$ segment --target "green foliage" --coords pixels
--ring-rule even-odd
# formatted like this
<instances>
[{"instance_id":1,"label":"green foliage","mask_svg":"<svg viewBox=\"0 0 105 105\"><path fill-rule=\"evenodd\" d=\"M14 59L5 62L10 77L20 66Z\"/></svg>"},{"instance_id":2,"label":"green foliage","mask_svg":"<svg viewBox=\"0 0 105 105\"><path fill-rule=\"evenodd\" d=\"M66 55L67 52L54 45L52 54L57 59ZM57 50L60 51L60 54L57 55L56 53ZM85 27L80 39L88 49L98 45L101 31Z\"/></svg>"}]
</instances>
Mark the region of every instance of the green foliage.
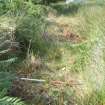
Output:
<instances>
[{"instance_id":1,"label":"green foliage","mask_svg":"<svg viewBox=\"0 0 105 105\"><path fill-rule=\"evenodd\" d=\"M9 12L15 15L18 14L19 15L23 12L24 6L24 0L11 0L13 1L9 0L1 0L0 3L0 15L2 15L8 12Z\"/></svg>"},{"instance_id":2,"label":"green foliage","mask_svg":"<svg viewBox=\"0 0 105 105\"><path fill-rule=\"evenodd\" d=\"M105 31L104 20L105 15L104 14L104 7L102 10L102 5L98 5L93 8L94 5L92 5L92 9L90 5L81 6L83 7L81 9L80 4L68 4L70 5L62 4L55 4L51 6L56 9L58 13L66 15L69 14L74 14L78 13L76 17L80 17L78 19L82 17L85 22L86 22L84 26L85 30L81 29L82 33L86 35L88 35L89 40L85 43L80 44L72 46L71 43L66 43L69 44L64 46L64 42L63 44L62 41L57 49L56 42L52 45L52 39L46 39L44 35L46 35L46 22L44 19L47 10L48 10L46 6L42 5L35 5L38 4L47 4L54 2L58 2L55 0L42 0L44 1L38 0L1 0L0 3L0 15L7 13L10 15L8 16L16 17L18 16L17 20L15 33L17 42L20 42L20 46L22 53L18 56L22 58L24 54L26 58L27 51L28 53L33 52L37 55L42 55L47 54L48 59L50 59L49 61L55 60L56 59L60 59L59 62L62 58L60 57L64 54L64 60L62 60L62 61L64 65L64 71L66 71L66 69L65 68L70 66L73 71L84 72L86 71L88 65L90 67L89 60L90 62L92 56L90 57L91 54L95 55L94 51L96 51L94 45L97 46L102 43L96 43L99 41L95 41L100 37L104 43L104 32ZM17 53L16 55L7 57L7 59L6 60L2 59L2 61L0 61L0 70L3 72L0 72L0 90L4 89L8 89L11 85L11 81L15 78L14 72L16 71L16 66L15 69L13 67L14 62L18 57ZM63 104L68 105L72 103L72 97L72 95L75 99L74 92L75 91L71 91L71 86L70 88L64 87L64 91L60 86L58 89L54 89L52 85L52 90L50 87L49 91L49 95L53 96L55 102L54 105L61 105ZM89 105L104 105L105 103L105 89L102 89L102 90L98 92L96 91L85 97L83 101L81 98L79 103L78 101L78 105ZM22 102L16 98L6 97L0 94L0 105L23 105L23 102ZM94 66L98 68L98 70L102 69L103 64L100 67L101 60L99 59L100 61L94 65L94 62L93 64ZM61 56L61 50L60 52L59 47L63 47L66 48L63 50L68 50L67 47L69 47L70 48L68 52L69 54L65 53L66 51L62 52ZM69 63L69 58L73 55L75 55L75 60L73 63ZM80 27L84 24L81 25L82 21L79 21L80 23L78 27L82 28ZM13 68L15 70L11 73L6 71L11 71ZM60 67L56 70L58 70L62 73L60 70L63 67ZM38 101L39 103L39 97L37 97L36 102ZM6 58L5 56L9 56L4 54L3 58ZM59 66L63 64L58 63ZM98 50L102 50L104 49L100 49ZM77 99L73 101L79 100ZM78 24L78 21L77 22L76 24ZM85 76L89 74L84 75ZM79 14L78 12L79 9Z\"/></svg>"},{"instance_id":3,"label":"green foliage","mask_svg":"<svg viewBox=\"0 0 105 105\"><path fill-rule=\"evenodd\" d=\"M63 0L33 0L31 1L35 4L40 4L38 3L48 5L51 3L55 3L61 1L65 1Z\"/></svg>"},{"instance_id":4,"label":"green foliage","mask_svg":"<svg viewBox=\"0 0 105 105\"><path fill-rule=\"evenodd\" d=\"M26 15L28 14L29 15L39 16L41 17L45 16L48 11L48 7L43 5L38 5L40 4L35 5L31 3L27 3L26 8L27 8L25 16Z\"/></svg>"},{"instance_id":5,"label":"green foliage","mask_svg":"<svg viewBox=\"0 0 105 105\"><path fill-rule=\"evenodd\" d=\"M105 87L103 87L102 90L98 91L94 91L89 95L86 96L84 100L78 100L80 101L80 105L82 104L85 105L83 104L88 105L104 105L105 103Z\"/></svg>"},{"instance_id":6,"label":"green foliage","mask_svg":"<svg viewBox=\"0 0 105 105\"><path fill-rule=\"evenodd\" d=\"M6 97L4 97L0 99L0 105L26 105L18 99L16 98Z\"/></svg>"},{"instance_id":7,"label":"green foliage","mask_svg":"<svg viewBox=\"0 0 105 105\"><path fill-rule=\"evenodd\" d=\"M48 36L46 32L47 28L47 21L45 21L45 14L47 14L49 10L49 7L38 5L33 5L32 3L28 3L27 5L27 9L25 14L24 16L19 18L18 20L17 18L17 24L15 33L17 41L20 42L20 46L23 53L24 54L26 55L28 49L29 50L32 52L36 53L40 55L43 55L47 53L47 51L49 48L51 44L52 43L48 40Z\"/></svg>"},{"instance_id":8,"label":"green foliage","mask_svg":"<svg viewBox=\"0 0 105 105\"><path fill-rule=\"evenodd\" d=\"M0 72L0 91L3 89L9 89L9 87L10 87L12 82L15 78L15 75L13 73L7 72Z\"/></svg>"},{"instance_id":9,"label":"green foliage","mask_svg":"<svg viewBox=\"0 0 105 105\"><path fill-rule=\"evenodd\" d=\"M16 35L17 41L21 42L20 43L21 48L22 47L23 52L27 52L27 51L30 44L30 49L28 50L31 50L38 53L39 52L40 52L44 53L46 48L46 44L43 38L44 25L44 21L43 20L39 15L34 14L30 14L25 16L19 21L19 23L16 28Z\"/></svg>"},{"instance_id":10,"label":"green foliage","mask_svg":"<svg viewBox=\"0 0 105 105\"><path fill-rule=\"evenodd\" d=\"M24 102L23 103L20 99L7 96L6 97L7 91L10 87L12 82L13 79L14 81L15 75L14 74L7 72L0 72L0 105L25 105ZM4 79L4 77L5 77L5 78Z\"/></svg>"},{"instance_id":11,"label":"green foliage","mask_svg":"<svg viewBox=\"0 0 105 105\"><path fill-rule=\"evenodd\" d=\"M54 103L53 101L54 105L64 105L62 104L66 105L69 105L70 103L74 103L72 104L76 103L71 101L73 101L74 91L70 88L66 86L64 87L66 88L60 87L58 88L60 89L56 88L52 88L54 87L50 88L49 94L53 97L53 98Z\"/></svg>"},{"instance_id":12,"label":"green foliage","mask_svg":"<svg viewBox=\"0 0 105 105\"><path fill-rule=\"evenodd\" d=\"M43 0L31 0L33 4L42 4L43 2Z\"/></svg>"},{"instance_id":13,"label":"green foliage","mask_svg":"<svg viewBox=\"0 0 105 105\"><path fill-rule=\"evenodd\" d=\"M4 90L0 92L0 105L25 105L24 102L23 103L20 99L7 96L5 96L6 92L6 90L5 92Z\"/></svg>"},{"instance_id":14,"label":"green foliage","mask_svg":"<svg viewBox=\"0 0 105 105\"><path fill-rule=\"evenodd\" d=\"M53 1L49 0L0 0L0 15L7 14L14 16L20 16L25 14L30 7L32 11L32 7L34 10L40 11L41 10L43 11L38 13L41 13L41 15L46 12L46 8L47 9L45 6L41 5L40 6L36 4L49 4L51 2L56 2L56 0L51 0Z\"/></svg>"},{"instance_id":15,"label":"green foliage","mask_svg":"<svg viewBox=\"0 0 105 105\"><path fill-rule=\"evenodd\" d=\"M7 12L8 8L7 7L8 2L9 4L9 0L0 0L0 15L1 15Z\"/></svg>"},{"instance_id":16,"label":"green foliage","mask_svg":"<svg viewBox=\"0 0 105 105\"><path fill-rule=\"evenodd\" d=\"M76 14L77 13L79 8L81 5L82 4L77 3L79 4L72 3L68 4L62 3L56 3L58 4L54 4L50 5L53 6L51 7L57 10L59 14L71 15L69 14L73 15L71 14Z\"/></svg>"}]
</instances>

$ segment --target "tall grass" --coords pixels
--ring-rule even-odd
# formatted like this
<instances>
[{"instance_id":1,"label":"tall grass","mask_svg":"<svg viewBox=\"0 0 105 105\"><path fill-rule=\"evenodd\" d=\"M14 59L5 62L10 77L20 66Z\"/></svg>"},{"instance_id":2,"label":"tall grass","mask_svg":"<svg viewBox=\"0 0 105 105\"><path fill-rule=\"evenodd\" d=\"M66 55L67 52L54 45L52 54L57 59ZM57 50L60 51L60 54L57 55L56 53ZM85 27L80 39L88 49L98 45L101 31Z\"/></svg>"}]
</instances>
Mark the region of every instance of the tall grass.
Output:
<instances>
[{"instance_id":1,"label":"tall grass","mask_svg":"<svg viewBox=\"0 0 105 105\"><path fill-rule=\"evenodd\" d=\"M92 93L88 96L85 96L83 104L81 99L80 101L80 105L100 105L105 104L105 102L104 97L105 99L104 88L105 88L104 83L105 78L104 76L105 70L104 72L105 67L105 63L103 59L104 55L104 49L105 45L104 43L105 39L104 32L105 31L104 29L105 25L104 20L104 11L105 7L101 5L97 4L91 6L87 5L83 6L80 10L78 14L83 17L85 18L85 22L86 22L84 27L86 28L84 32L89 38L87 42L86 44L85 42L85 48L82 49L82 55L80 54L80 60L76 61L78 62L76 68L80 68L79 67L83 70L85 70L83 75L84 75L85 79L86 77L89 84L90 82L90 88L92 89ZM86 58L83 62L84 63L79 63L82 61L79 61L84 59L83 58L83 57ZM82 45L78 46L81 50L81 46ZM89 61L86 63L84 62ZM84 55L85 53L85 56L83 56Z\"/></svg>"},{"instance_id":2,"label":"tall grass","mask_svg":"<svg viewBox=\"0 0 105 105\"><path fill-rule=\"evenodd\" d=\"M105 79L105 74L104 76L105 70L105 59L104 61L105 54L105 50L104 52L105 47L104 40L105 42L105 37L104 33L105 29L105 22L104 24L105 19L104 8L105 10L104 4L95 3L93 4L85 4L81 6L75 14L76 17L78 17L82 18L83 21L80 22L79 27L75 27L77 28L79 34L82 35L86 36L86 42L78 44L74 44L74 45L67 42L61 44L60 48L61 47L68 51L76 58L75 62L69 67L70 64L68 63L67 62L64 57L71 57L70 56L70 54L66 55L68 53L65 53L67 51L64 51L64 55L66 56L62 57L65 70L68 69L72 70L74 72L79 74L77 75L82 75L84 80L87 87L90 91L88 92L87 90L87 94L82 97L78 97L77 96L75 101L77 105L104 105L105 103L105 85L104 87ZM61 13L64 15L64 14L62 11ZM56 104L59 105L59 103ZM77 99L77 103L76 101Z\"/></svg>"}]
</instances>

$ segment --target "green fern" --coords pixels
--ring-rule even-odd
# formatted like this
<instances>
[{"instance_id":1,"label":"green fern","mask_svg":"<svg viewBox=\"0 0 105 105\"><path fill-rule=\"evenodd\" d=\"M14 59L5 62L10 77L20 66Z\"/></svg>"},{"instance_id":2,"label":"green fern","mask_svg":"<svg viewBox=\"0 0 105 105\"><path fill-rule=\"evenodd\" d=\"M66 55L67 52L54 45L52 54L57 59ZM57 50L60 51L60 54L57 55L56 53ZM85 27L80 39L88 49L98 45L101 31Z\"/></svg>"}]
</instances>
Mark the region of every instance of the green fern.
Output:
<instances>
[{"instance_id":1,"label":"green fern","mask_svg":"<svg viewBox=\"0 0 105 105\"><path fill-rule=\"evenodd\" d=\"M14 63L15 65L18 61L18 57L20 53L19 44L20 43L16 42L16 41L14 33L15 29L14 26L15 28L14 22L10 19L6 19L8 18L2 19L0 17L0 24L1 22L0 29L0 71L10 71L14 70Z\"/></svg>"},{"instance_id":2,"label":"green fern","mask_svg":"<svg viewBox=\"0 0 105 105\"><path fill-rule=\"evenodd\" d=\"M7 92L6 89L3 89L0 93L0 105L25 105L24 102L23 103L20 99L7 96L5 96Z\"/></svg>"},{"instance_id":3,"label":"green fern","mask_svg":"<svg viewBox=\"0 0 105 105\"><path fill-rule=\"evenodd\" d=\"M0 98L0 105L25 105L21 100L17 98L14 98L6 96L2 98Z\"/></svg>"}]
</instances>

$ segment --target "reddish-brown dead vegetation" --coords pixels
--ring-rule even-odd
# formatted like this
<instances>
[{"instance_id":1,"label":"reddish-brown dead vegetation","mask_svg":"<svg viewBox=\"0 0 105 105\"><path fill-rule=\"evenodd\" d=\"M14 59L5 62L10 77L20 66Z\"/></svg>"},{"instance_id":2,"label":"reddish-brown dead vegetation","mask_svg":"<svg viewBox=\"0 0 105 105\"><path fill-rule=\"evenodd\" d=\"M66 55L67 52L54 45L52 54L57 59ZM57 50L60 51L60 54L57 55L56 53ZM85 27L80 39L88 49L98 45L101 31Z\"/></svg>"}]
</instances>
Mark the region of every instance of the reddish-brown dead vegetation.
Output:
<instances>
[{"instance_id":1,"label":"reddish-brown dead vegetation","mask_svg":"<svg viewBox=\"0 0 105 105\"><path fill-rule=\"evenodd\" d=\"M80 43L84 41L85 40L87 39L83 37L79 35L78 35L71 31L70 27L68 25L64 25L63 28L63 37L67 40L68 40L73 43Z\"/></svg>"}]
</instances>

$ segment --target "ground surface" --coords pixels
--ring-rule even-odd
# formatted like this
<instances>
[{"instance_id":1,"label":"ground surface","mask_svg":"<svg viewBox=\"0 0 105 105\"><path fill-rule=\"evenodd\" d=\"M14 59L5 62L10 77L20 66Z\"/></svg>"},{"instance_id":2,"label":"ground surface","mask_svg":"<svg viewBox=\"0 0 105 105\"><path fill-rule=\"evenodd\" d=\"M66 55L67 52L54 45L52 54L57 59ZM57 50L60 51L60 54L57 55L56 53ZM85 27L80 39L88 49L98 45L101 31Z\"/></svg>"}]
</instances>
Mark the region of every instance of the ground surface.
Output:
<instances>
[{"instance_id":1,"label":"ground surface","mask_svg":"<svg viewBox=\"0 0 105 105\"><path fill-rule=\"evenodd\" d=\"M13 96L17 96L22 98L26 101L27 100L35 102L40 96L44 97L46 102L53 101L49 98L53 98L55 101L54 105L105 105L105 100L104 102L105 96L104 92L105 74L105 60L105 49L105 37L104 35L105 31L104 27L105 27L104 23L105 21L104 7L100 5L92 4L93 5L77 6L73 6L77 9L73 13L69 12L72 10L70 8L64 9L66 7L62 7L62 12L61 10L58 14L59 11L56 10L56 14L52 12L50 12L46 18L46 20L48 23L44 34L44 38L48 41L55 44L52 44L56 46L57 47L52 47L52 49L50 49L48 55L47 53L45 57L34 56L32 52L32 54L30 58L27 57L25 61L21 64L19 68L16 68L18 73L19 77L23 77L43 79L46 81L44 84L39 84L37 85L33 83L20 82L19 80L14 81L13 86L10 92ZM1 22L1 26L6 28L6 24L9 28L13 27L15 28L15 22L11 19L7 18L9 19L3 18L1 16L3 22ZM99 91L99 95L95 94L96 93L98 93ZM35 99L31 100L34 96ZM16 85L19 84L18 86ZM32 91L35 90L37 91Z\"/></svg>"},{"instance_id":2,"label":"ground surface","mask_svg":"<svg viewBox=\"0 0 105 105\"><path fill-rule=\"evenodd\" d=\"M104 45L104 37L100 28L98 25L100 22L98 24L95 22L94 21L90 29L88 30L88 25L86 26L84 25L88 16L86 18L83 13L82 16L78 13L77 14L72 16L70 15L63 15L65 14L58 16L51 16L49 15L48 19L51 23L51 24L48 29L48 33L52 36L59 45L61 53L61 59L58 61L52 61L47 63L50 68L52 68L54 73L51 74L52 80L55 80L55 85L57 85L59 89L62 88L63 88L63 92L67 87L61 82L64 82L68 84L68 88L72 89L75 91L75 95L83 100L84 100L85 96L90 96L93 92L94 91L99 91L102 89L104 82L104 51L103 53ZM95 7L94 6L87 9L88 12L89 10L92 12L88 15L92 15L93 12L93 17L97 14L97 15L101 13L98 12L97 11L94 15L93 11L94 12ZM92 16L89 16L89 18L92 18ZM84 32L87 30L88 32ZM78 11L81 12L82 10ZM101 8L100 11L101 12ZM92 29L93 27L93 31Z\"/></svg>"}]
</instances>

